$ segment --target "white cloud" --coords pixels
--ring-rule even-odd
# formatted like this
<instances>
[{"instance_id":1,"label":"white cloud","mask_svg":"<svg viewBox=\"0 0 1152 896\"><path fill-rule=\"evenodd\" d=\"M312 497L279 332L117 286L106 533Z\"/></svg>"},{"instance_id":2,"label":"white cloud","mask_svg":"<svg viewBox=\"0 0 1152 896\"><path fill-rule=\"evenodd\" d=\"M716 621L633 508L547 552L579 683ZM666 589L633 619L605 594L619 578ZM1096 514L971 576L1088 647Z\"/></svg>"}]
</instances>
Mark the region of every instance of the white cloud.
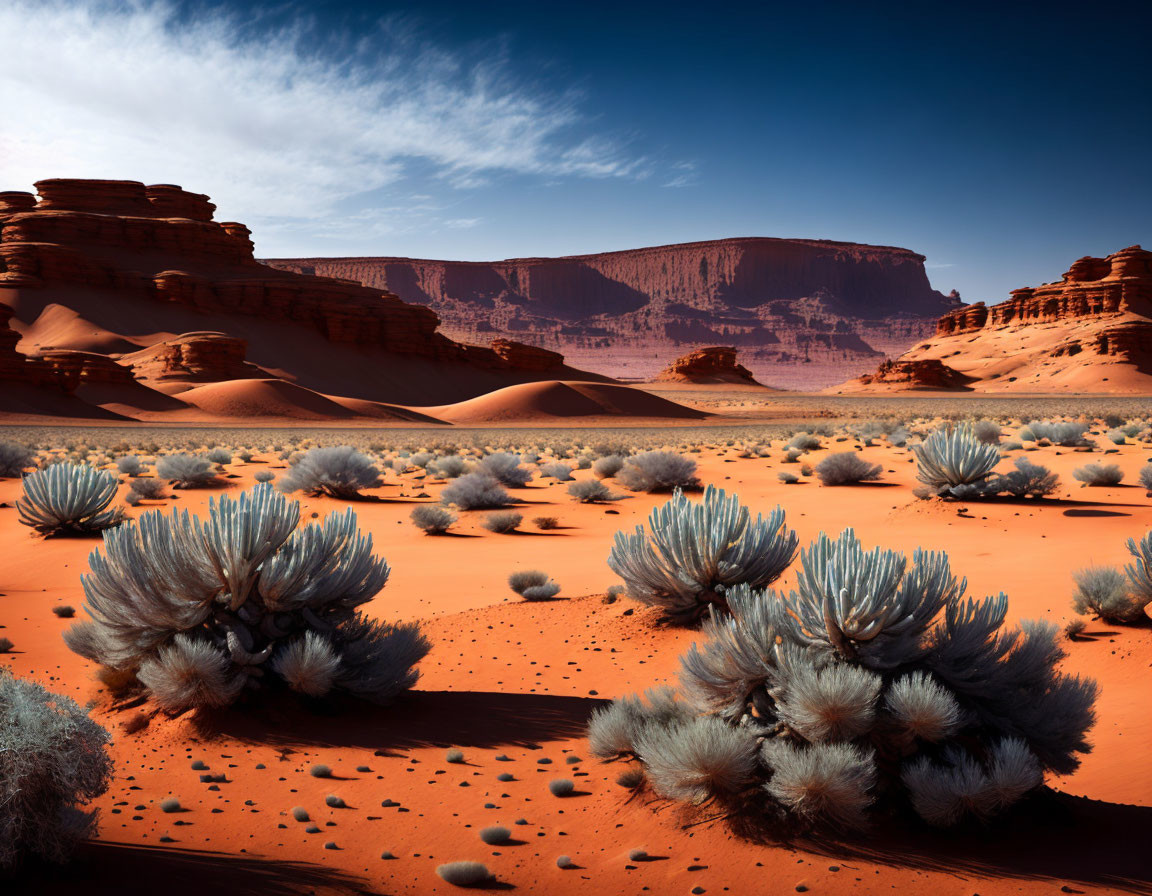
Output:
<instances>
[{"instance_id":1,"label":"white cloud","mask_svg":"<svg viewBox=\"0 0 1152 896\"><path fill-rule=\"evenodd\" d=\"M541 178L643 178L647 164L604 137L588 134L576 93L546 94L518 83L498 48L477 61L429 46L411 32L388 26L341 45L307 23L264 34L218 12L183 20L175 8L144 0L126 3L53 0L3 0L0 4L0 34L7 35L0 75L0 189L29 189L32 182L45 177L99 177L175 183L211 195L220 207L217 218L268 224L274 232L340 232L345 226L388 230L390 217L407 213L403 206L349 215L335 211L353 197L396 184L413 163L429 167L450 191L476 186L507 173L536 175ZM460 227L472 219L454 218L448 226Z\"/></svg>"}]
</instances>

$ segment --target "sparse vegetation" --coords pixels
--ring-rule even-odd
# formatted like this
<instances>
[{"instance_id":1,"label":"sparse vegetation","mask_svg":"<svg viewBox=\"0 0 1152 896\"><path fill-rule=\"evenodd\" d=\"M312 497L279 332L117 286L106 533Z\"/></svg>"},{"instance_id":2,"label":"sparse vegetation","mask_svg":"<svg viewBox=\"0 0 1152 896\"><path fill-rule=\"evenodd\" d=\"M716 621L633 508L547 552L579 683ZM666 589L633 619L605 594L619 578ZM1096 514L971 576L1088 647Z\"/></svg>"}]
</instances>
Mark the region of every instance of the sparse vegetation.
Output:
<instances>
[{"instance_id":1,"label":"sparse vegetation","mask_svg":"<svg viewBox=\"0 0 1152 896\"><path fill-rule=\"evenodd\" d=\"M572 482L568 487L568 494L581 503L596 503L618 499L602 481L593 479Z\"/></svg>"},{"instance_id":2,"label":"sparse vegetation","mask_svg":"<svg viewBox=\"0 0 1152 896\"><path fill-rule=\"evenodd\" d=\"M1084 487L1113 486L1119 484L1123 478L1123 472L1118 465L1112 464L1090 463L1077 468L1073 472L1073 477L1082 483Z\"/></svg>"},{"instance_id":3,"label":"sparse vegetation","mask_svg":"<svg viewBox=\"0 0 1152 896\"><path fill-rule=\"evenodd\" d=\"M506 492L497 479L485 472L477 472L460 476L441 491L441 503L454 505L464 510L477 509L488 509L504 507L514 503L514 499Z\"/></svg>"},{"instance_id":4,"label":"sparse vegetation","mask_svg":"<svg viewBox=\"0 0 1152 896\"><path fill-rule=\"evenodd\" d=\"M502 485L513 488L523 488L532 477L532 471L522 466L520 456L505 452L498 452L484 457L480 463L480 471L488 474Z\"/></svg>"},{"instance_id":5,"label":"sparse vegetation","mask_svg":"<svg viewBox=\"0 0 1152 896\"><path fill-rule=\"evenodd\" d=\"M481 524L485 529L498 534L507 534L517 530L523 519L521 514L510 511L500 511L486 515Z\"/></svg>"},{"instance_id":6,"label":"sparse vegetation","mask_svg":"<svg viewBox=\"0 0 1152 896\"><path fill-rule=\"evenodd\" d=\"M696 461L668 451L651 451L628 457L616 475L616 480L629 491L642 492L670 491L676 489L693 489L699 487L699 482L696 478Z\"/></svg>"},{"instance_id":7,"label":"sparse vegetation","mask_svg":"<svg viewBox=\"0 0 1152 896\"><path fill-rule=\"evenodd\" d=\"M23 445L14 442L0 441L0 478L18 478L35 462L35 452Z\"/></svg>"},{"instance_id":8,"label":"sparse vegetation","mask_svg":"<svg viewBox=\"0 0 1152 896\"><path fill-rule=\"evenodd\" d=\"M1074 573L1073 578L1076 585L1076 591L1073 598L1073 609L1080 615L1093 615L1105 622L1123 624L1130 624L1143 617L1144 603L1132 590L1129 578L1119 570L1111 567L1096 566L1082 569Z\"/></svg>"},{"instance_id":9,"label":"sparse vegetation","mask_svg":"<svg viewBox=\"0 0 1152 896\"><path fill-rule=\"evenodd\" d=\"M555 596L560 590L560 586L545 573L538 570L516 571L509 576L508 581L510 588L525 600L532 601L548 600Z\"/></svg>"},{"instance_id":10,"label":"sparse vegetation","mask_svg":"<svg viewBox=\"0 0 1152 896\"><path fill-rule=\"evenodd\" d=\"M421 529L430 535L444 535L458 519L456 514L444 507L435 505L420 505L412 510L410 517L415 526Z\"/></svg>"},{"instance_id":11,"label":"sparse vegetation","mask_svg":"<svg viewBox=\"0 0 1152 896\"><path fill-rule=\"evenodd\" d=\"M379 487L382 483L379 471L370 458L350 446L312 448L302 456L279 481L277 487L285 493L300 491L312 496L324 495L347 500L353 500L361 497L360 490Z\"/></svg>"},{"instance_id":12,"label":"sparse vegetation","mask_svg":"<svg viewBox=\"0 0 1152 896\"><path fill-rule=\"evenodd\" d=\"M170 483L173 488L181 489L211 487L220 482L211 462L207 458L186 454L173 454L161 458L157 461L156 468L157 477Z\"/></svg>"},{"instance_id":13,"label":"sparse vegetation","mask_svg":"<svg viewBox=\"0 0 1152 896\"><path fill-rule=\"evenodd\" d=\"M473 887L490 880L492 876L484 864L471 861L457 861L439 865L436 870L437 875L446 882L452 885L460 887Z\"/></svg>"}]
</instances>

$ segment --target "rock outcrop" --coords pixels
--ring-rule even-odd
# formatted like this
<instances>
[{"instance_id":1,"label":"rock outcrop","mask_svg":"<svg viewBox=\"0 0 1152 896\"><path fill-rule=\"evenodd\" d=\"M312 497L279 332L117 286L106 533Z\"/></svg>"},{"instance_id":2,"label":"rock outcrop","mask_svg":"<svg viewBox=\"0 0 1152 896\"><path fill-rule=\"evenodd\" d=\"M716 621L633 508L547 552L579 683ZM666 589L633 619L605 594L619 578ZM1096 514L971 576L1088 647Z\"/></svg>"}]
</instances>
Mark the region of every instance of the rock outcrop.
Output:
<instances>
[{"instance_id":1,"label":"rock outcrop","mask_svg":"<svg viewBox=\"0 0 1152 896\"><path fill-rule=\"evenodd\" d=\"M320 392L362 400L422 404L460 400L511 384L547 378L604 380L566 366L561 354L504 338L489 346L461 344L438 331L439 318L431 309L403 301L395 294L345 279L307 275L267 266L256 261L250 231L242 223L213 221L215 207L208 197L168 184L148 186L134 181L51 179L36 183L37 196L19 191L0 192L0 305L12 327L0 341L0 382L43 380L72 388L81 383L126 383L134 379L196 383L274 376Z\"/></svg>"},{"instance_id":2,"label":"rock outcrop","mask_svg":"<svg viewBox=\"0 0 1152 896\"><path fill-rule=\"evenodd\" d=\"M1152 393L1152 253L1134 245L1104 258L1085 257L1075 261L1059 282L1014 290L1007 301L989 307L980 302L953 310L939 320L934 337L916 346L893 362L886 362L877 373L848 383L837 391L883 390L894 388L922 388L914 374L902 378L900 371L928 371L927 365L941 365L967 378L953 387L992 392L1103 392Z\"/></svg>"},{"instance_id":3,"label":"rock outcrop","mask_svg":"<svg viewBox=\"0 0 1152 896\"><path fill-rule=\"evenodd\" d=\"M959 302L931 288L920 255L906 249L825 241L748 238L692 243L571 257L513 259L497 262L458 262L389 257L270 259L267 264L286 270L356 280L434 309L448 335L465 340L505 336L561 352L574 362L612 376L649 380L660 372L660 359L682 354L686 348L724 344L737 345L757 378L774 385L809 388L822 387L868 368L885 354L897 354L931 333L936 319Z\"/></svg>"},{"instance_id":4,"label":"rock outcrop","mask_svg":"<svg viewBox=\"0 0 1152 896\"><path fill-rule=\"evenodd\" d=\"M737 363L737 351L735 347L725 346L712 346L697 349L676 359L654 379L659 382L673 382L703 384L727 384L760 385L748 369Z\"/></svg>"}]
</instances>

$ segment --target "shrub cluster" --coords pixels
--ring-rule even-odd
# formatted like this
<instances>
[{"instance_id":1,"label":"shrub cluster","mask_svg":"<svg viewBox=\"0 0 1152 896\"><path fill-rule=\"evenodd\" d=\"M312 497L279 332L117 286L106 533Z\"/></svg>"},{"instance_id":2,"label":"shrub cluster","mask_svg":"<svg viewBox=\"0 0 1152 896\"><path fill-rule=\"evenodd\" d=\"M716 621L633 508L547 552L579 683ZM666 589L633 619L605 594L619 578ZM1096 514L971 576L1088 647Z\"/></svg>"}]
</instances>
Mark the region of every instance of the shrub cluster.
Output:
<instances>
[{"instance_id":1,"label":"shrub cluster","mask_svg":"<svg viewBox=\"0 0 1152 896\"><path fill-rule=\"evenodd\" d=\"M834 486L851 484L878 479L883 471L881 465L866 462L853 451L830 454L815 466L814 470L823 485Z\"/></svg>"},{"instance_id":2,"label":"shrub cluster","mask_svg":"<svg viewBox=\"0 0 1152 896\"><path fill-rule=\"evenodd\" d=\"M312 496L326 495L330 497L351 500L362 497L359 492L363 489L379 487L382 483L379 471L370 458L350 446L312 448L302 456L280 480L277 487L285 493L300 491Z\"/></svg>"},{"instance_id":3,"label":"shrub cluster","mask_svg":"<svg viewBox=\"0 0 1152 896\"><path fill-rule=\"evenodd\" d=\"M902 554L876 549L866 553L850 528L834 541L823 534L801 556L797 589L787 595L740 586L728 592L729 615L714 615L705 626L706 642L693 646L682 659L679 692L662 691L618 701L593 715L589 731L591 749L601 758L638 758L657 795L690 802L731 801L736 812L754 812L790 825L861 826L875 811L906 804L932 825L947 826L971 816L984 818L1002 811L1042 784L1045 771L1064 774L1076 768L1094 718L1095 682L1058 672L1057 628L1039 621L1006 627L1007 598L964 599L964 585L952 575L946 554L916 550L911 566Z\"/></svg>"},{"instance_id":4,"label":"shrub cluster","mask_svg":"<svg viewBox=\"0 0 1152 896\"><path fill-rule=\"evenodd\" d=\"M669 491L675 489L691 489L698 488L700 484L695 475L697 466L695 460L666 451L651 451L628 457L616 474L617 481L630 491L643 492Z\"/></svg>"}]
</instances>

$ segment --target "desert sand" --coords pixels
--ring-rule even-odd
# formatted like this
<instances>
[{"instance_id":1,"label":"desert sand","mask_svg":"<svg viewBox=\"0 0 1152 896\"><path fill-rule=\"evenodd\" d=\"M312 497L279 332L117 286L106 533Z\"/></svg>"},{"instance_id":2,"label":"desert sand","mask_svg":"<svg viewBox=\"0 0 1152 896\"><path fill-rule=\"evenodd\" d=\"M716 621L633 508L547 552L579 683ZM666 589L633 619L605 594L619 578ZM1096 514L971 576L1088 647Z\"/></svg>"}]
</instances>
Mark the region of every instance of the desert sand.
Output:
<instances>
[{"instance_id":1,"label":"desert sand","mask_svg":"<svg viewBox=\"0 0 1152 896\"><path fill-rule=\"evenodd\" d=\"M671 680L694 631L660 625L657 611L604 595L618 580L604 563L614 532L640 524L667 495L631 494L602 505L573 502L563 484L537 477L515 492L526 520L519 533L499 536L480 527L484 511L467 511L448 537L427 537L407 519L414 506L435 502L444 484L417 471L387 474L386 484L352 506L394 571L388 585L366 608L374 618L420 621L434 644L415 689L384 710L357 705L320 711L281 701L196 717L171 718L144 705L115 708L85 661L65 648L54 606L83 604L79 578L100 538L38 538L15 519L20 482L0 479L0 633L16 644L0 663L93 707L94 716L114 734L115 784L100 801L101 831L70 867L23 882L37 893L93 892L346 893L441 893L455 890L434 874L438 864L462 859L484 862L501 888L533 893L941 892L952 893L1152 892L1145 842L1152 818L1152 721L1148 682L1152 629L1089 623L1086 639L1067 642L1067 669L1096 677L1102 686L1092 751L1075 774L1048 779L1052 791L986 829L946 835L895 823L857 841L756 842L741 835L711 810L692 813L644 794L634 798L614 783L618 767L591 759L583 730L590 712L604 701ZM697 459L701 480L737 492L754 513L782 504L803 546L822 530L835 534L852 525L867 546L945 548L974 595L1007 592L1010 619L1070 620L1071 572L1090 563L1124 564L1126 540L1152 529L1152 502L1134 482L1149 453L1147 444L1125 444L1106 456L1051 446L1020 453L1060 474L1063 486L1053 500L960 502L917 501L911 454L881 441L860 453L885 469L879 483L829 488L810 478L783 485L783 442L772 442L768 457L739 457L740 447L699 428L688 442L668 431L667 445ZM287 464L274 455L258 452L251 463L232 462L219 489L185 490L130 510L133 517L153 506L203 512L210 497L250 487L257 470L280 474ZM505 584L510 571L542 568L562 586L556 601L524 603ZM1120 486L1083 488L1070 475L1081 463L1117 462L1126 474ZM303 519L344 509L347 501L304 497ZM514 830L511 845L482 844L477 831L494 823ZM511 444L515 430L476 430L480 443ZM546 783L564 776L577 782L574 796L555 798ZM322 832L308 835L289 812L303 806ZM859 444L826 440L805 462ZM556 516L560 528L541 532L528 522L535 516ZM541 430L562 442L582 438L579 430ZM431 444L447 430L405 430ZM582 391L566 399L608 401L608 393ZM332 767L330 780L308 774L317 762ZM202 783L197 759L223 781ZM183 810L166 815L158 805L171 796ZM449 747L464 751L463 764L445 761ZM267 444L268 431L252 431L249 445ZM327 808L329 793L343 798L347 808ZM558 868L560 855L570 856L575 868ZM778 584L794 582L795 564ZM636 431L660 441L661 430ZM639 847L650 859L629 861ZM464 421L469 401L453 413Z\"/></svg>"}]
</instances>

